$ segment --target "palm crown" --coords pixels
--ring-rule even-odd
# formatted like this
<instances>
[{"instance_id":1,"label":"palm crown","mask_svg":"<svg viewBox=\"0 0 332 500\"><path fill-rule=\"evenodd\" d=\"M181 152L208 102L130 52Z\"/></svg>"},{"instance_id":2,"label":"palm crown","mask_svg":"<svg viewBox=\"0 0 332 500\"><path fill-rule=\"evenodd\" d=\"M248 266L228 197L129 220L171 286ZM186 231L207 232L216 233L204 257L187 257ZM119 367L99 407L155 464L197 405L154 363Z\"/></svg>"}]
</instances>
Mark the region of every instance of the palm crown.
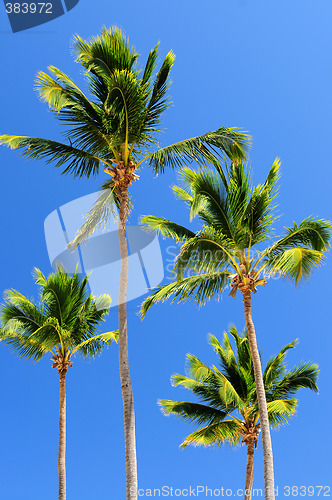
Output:
<instances>
[{"instance_id":1,"label":"palm crown","mask_svg":"<svg viewBox=\"0 0 332 500\"><path fill-rule=\"evenodd\" d=\"M172 384L176 386L180 385L190 390L198 399L200 403L166 400L160 400L159 403L165 414L174 414L188 422L194 422L199 428L185 439L181 446L185 447L190 444L199 445L221 445L227 443L237 446L240 442L257 444L260 424L253 365L246 330L240 335L234 326L229 331L236 345L236 353L233 350L229 335L225 331L222 343L214 336L210 335L209 340L218 358L218 366L208 367L194 355L187 354L187 376L176 374L172 376ZM285 355L288 350L295 347L297 340L286 345L276 356L271 357L266 366L263 375L269 420L271 426L276 428L285 423L294 414L297 404L295 396L300 388L309 388L317 392L318 365L309 363L302 363L289 371L284 363Z\"/></svg>"},{"instance_id":2,"label":"palm crown","mask_svg":"<svg viewBox=\"0 0 332 500\"><path fill-rule=\"evenodd\" d=\"M278 273L297 282L309 275L313 267L321 262L331 237L331 225L329 221L306 218L299 224L286 229L283 236L262 251L253 251L253 247L263 243L270 238L276 217L273 215L277 181L279 177L280 162L275 160L264 183L255 187L251 184L250 173L243 162L233 162L226 175L220 167L213 172L206 169L196 171L190 168L184 168L180 175L185 187L173 187L175 194L189 205L191 218L197 216L203 223L203 228L197 233L170 221L156 216L143 216L142 223L150 230L159 231L165 237L173 237L178 241L183 242L174 267L178 281L157 289L143 302L142 309L143 316L152 304L170 297L182 301L195 296L196 303L203 304L215 294L220 294L231 281L231 294L234 298L237 289L256 292L256 286L266 284L265 277ZM194 271L195 276L183 277L186 270Z\"/></svg>"},{"instance_id":3,"label":"palm crown","mask_svg":"<svg viewBox=\"0 0 332 500\"><path fill-rule=\"evenodd\" d=\"M167 54L156 76L154 74L157 66L158 44L151 50L143 71L138 70L137 61L139 55L119 28L108 29L104 28L101 35L88 42L76 35L73 45L78 61L86 71L89 85L89 97L66 75L57 68L49 66L50 75L44 72L38 74L36 85L40 98L48 103L58 119L70 125L66 133L69 144L39 138L7 135L1 135L0 140L13 148L21 148L25 156L32 158L43 158L48 162L55 162L56 166L61 167L66 164L64 173L72 173L76 176L88 176L98 173L100 164L112 170L108 171L113 177L113 183L119 183L111 164L123 162L125 168L137 168L145 159L156 172L161 172L167 167L175 167L194 159L204 162L215 159L220 151L230 156L241 157L245 154L249 137L232 129L222 127L218 130L159 149L153 152L148 152L148 146L157 145L158 126L162 113L171 105L166 96L170 84L169 76L175 57L172 51ZM128 181L136 180L132 175Z\"/></svg>"},{"instance_id":4,"label":"palm crown","mask_svg":"<svg viewBox=\"0 0 332 500\"><path fill-rule=\"evenodd\" d=\"M76 353L85 356L94 356L102 350L104 346L117 338L119 332L115 331L100 334L96 334L98 325L102 322L110 307L110 297L105 295L95 298L87 293L87 278L82 279L76 272L72 277L59 268L56 273L51 274L47 279L39 269L35 269L36 282L41 288L40 300L37 304L15 290L8 290L5 295L6 303L1 310L1 322L0 339L18 352L20 356L39 361L48 351L53 355L54 367L65 371L71 366L70 359Z\"/></svg>"}]
</instances>

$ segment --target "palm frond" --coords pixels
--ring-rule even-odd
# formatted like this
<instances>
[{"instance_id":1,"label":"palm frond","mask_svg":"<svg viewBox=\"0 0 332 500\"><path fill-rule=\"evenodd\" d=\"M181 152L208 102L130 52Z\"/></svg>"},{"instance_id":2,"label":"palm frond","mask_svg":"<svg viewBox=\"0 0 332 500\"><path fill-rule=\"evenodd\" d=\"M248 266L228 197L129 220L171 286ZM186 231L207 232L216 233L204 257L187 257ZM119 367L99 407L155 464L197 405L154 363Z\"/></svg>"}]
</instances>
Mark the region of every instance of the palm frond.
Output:
<instances>
[{"instance_id":1,"label":"palm frond","mask_svg":"<svg viewBox=\"0 0 332 500\"><path fill-rule=\"evenodd\" d=\"M216 295L220 295L224 289L228 286L229 280L229 272L216 272L214 273L206 273L184 278L180 282L176 282L154 289L150 295L145 299L140 308L140 313L143 319L148 309L154 304L158 302L163 302L168 299L172 298L171 303L173 303L176 299L180 302L184 302L192 297L198 305L202 305L211 298Z\"/></svg>"},{"instance_id":2,"label":"palm frond","mask_svg":"<svg viewBox=\"0 0 332 500\"><path fill-rule=\"evenodd\" d=\"M275 256L271 257L269 256L265 259L267 272L271 275L275 275L279 273L283 276L287 277L294 281L296 286L301 279L309 278L314 267L318 266L322 261L324 254L319 251L301 247L291 248Z\"/></svg>"},{"instance_id":3,"label":"palm frond","mask_svg":"<svg viewBox=\"0 0 332 500\"><path fill-rule=\"evenodd\" d=\"M159 45L159 41L156 45L150 52L146 62L143 74L141 81L141 85L147 87L151 84L152 76L157 64L158 51Z\"/></svg>"},{"instance_id":4,"label":"palm frond","mask_svg":"<svg viewBox=\"0 0 332 500\"><path fill-rule=\"evenodd\" d=\"M22 156L32 159L43 159L47 164L54 162L54 166L58 168L62 167L67 164L62 173L64 174L71 173L76 177L80 177L84 176L88 178L92 175L98 175L100 161L107 164L107 161L100 158L86 151L81 150L72 146L46 139L31 137L7 135L0 135L0 144L6 144L12 149L18 149L23 151Z\"/></svg>"},{"instance_id":5,"label":"palm frond","mask_svg":"<svg viewBox=\"0 0 332 500\"><path fill-rule=\"evenodd\" d=\"M239 444L241 439L240 426L233 420L224 420L224 421L211 425L206 426L188 435L181 445L182 449L191 444L196 446L201 445L205 446L216 445L220 446L228 442L230 444L235 446Z\"/></svg>"},{"instance_id":6,"label":"palm frond","mask_svg":"<svg viewBox=\"0 0 332 500\"><path fill-rule=\"evenodd\" d=\"M118 205L118 201L113 191L110 186L110 182L108 181L101 186L101 189L97 199L90 211L85 216L86 220L79 229L75 238L68 244L68 248L73 250L77 248L79 244L88 239L89 239L96 229L103 227L105 230L112 219L117 218L116 209Z\"/></svg>"},{"instance_id":7,"label":"palm frond","mask_svg":"<svg viewBox=\"0 0 332 500\"><path fill-rule=\"evenodd\" d=\"M39 361L50 349L38 340L37 341L23 333L21 333L18 331L21 326L20 322L19 324L12 323L5 328L0 328L0 340L6 344L12 349L17 352L18 356L33 360L34 361Z\"/></svg>"},{"instance_id":8,"label":"palm frond","mask_svg":"<svg viewBox=\"0 0 332 500\"><path fill-rule=\"evenodd\" d=\"M217 130L164 147L149 155L149 165L153 168L156 173L163 173L166 168L180 168L194 161L205 166L208 162L219 162L219 158L220 154L224 153L232 159L245 157L249 144L249 136L244 133L237 132L237 129L221 127Z\"/></svg>"},{"instance_id":9,"label":"palm frond","mask_svg":"<svg viewBox=\"0 0 332 500\"><path fill-rule=\"evenodd\" d=\"M165 238L169 237L173 238L177 241L181 241L185 239L194 237L196 234L183 226L174 223L165 219L158 217L149 215L145 215L140 218L140 222L148 231L152 232L157 231Z\"/></svg>"},{"instance_id":10,"label":"palm frond","mask_svg":"<svg viewBox=\"0 0 332 500\"><path fill-rule=\"evenodd\" d=\"M173 386L177 386L180 385L192 391L198 398L200 402L207 404L221 411L232 411L233 409L230 404L226 406L221 399L218 384L219 380L216 374L211 370L208 371L202 380L198 380L189 376L185 376L180 374L176 374L172 375L171 380Z\"/></svg>"},{"instance_id":11,"label":"palm frond","mask_svg":"<svg viewBox=\"0 0 332 500\"><path fill-rule=\"evenodd\" d=\"M288 350L294 348L298 342L298 338L293 341L282 348L278 355L271 357L268 362L264 370L263 375L264 387L269 388L273 383L274 385L286 371L286 366L284 362L285 355Z\"/></svg>"},{"instance_id":12,"label":"palm frond","mask_svg":"<svg viewBox=\"0 0 332 500\"><path fill-rule=\"evenodd\" d=\"M209 227L204 227L202 231L198 232L194 237L188 239L184 242L176 259L174 270L176 271L178 279L181 279L184 274L187 270L205 273L224 272L226 264L231 266L235 272L240 271L236 259L237 253L237 249L234 245L233 241L228 238L222 231Z\"/></svg>"},{"instance_id":13,"label":"palm frond","mask_svg":"<svg viewBox=\"0 0 332 500\"><path fill-rule=\"evenodd\" d=\"M272 201L275 199L277 192L275 188L276 184L280 177L280 160L277 158L272 165L266 180L263 186L258 185L252 192L251 197L242 215L242 224L247 233L247 237L245 244L246 248L250 242L252 246L266 240L270 235L273 228L273 224L276 219L272 214L275 208Z\"/></svg>"},{"instance_id":14,"label":"palm frond","mask_svg":"<svg viewBox=\"0 0 332 500\"><path fill-rule=\"evenodd\" d=\"M186 372L188 376L194 379L199 382L204 382L212 373L210 369L197 357L191 354L187 354L186 359Z\"/></svg>"},{"instance_id":15,"label":"palm frond","mask_svg":"<svg viewBox=\"0 0 332 500\"><path fill-rule=\"evenodd\" d=\"M286 228L286 234L264 252L270 257L276 256L289 249L300 247L304 246L320 252L322 252L330 247L331 231L331 222L324 219L316 220L311 217L305 219L298 225L294 222L292 227Z\"/></svg>"},{"instance_id":16,"label":"palm frond","mask_svg":"<svg viewBox=\"0 0 332 500\"><path fill-rule=\"evenodd\" d=\"M151 96L146 108L144 115L144 119L142 122L143 127L142 128L141 133L148 134L155 131L160 119L161 115L171 104L165 97L170 86L169 75L175 59L175 54L171 50L166 56L157 75L151 91ZM145 70L143 77L142 83L146 81L147 74ZM151 75L151 69L147 72Z\"/></svg>"},{"instance_id":17,"label":"palm frond","mask_svg":"<svg viewBox=\"0 0 332 500\"><path fill-rule=\"evenodd\" d=\"M245 402L241 398L230 380L223 374L219 372L219 390L220 398L226 408L236 408L240 410L238 411L243 411L245 408Z\"/></svg>"},{"instance_id":18,"label":"palm frond","mask_svg":"<svg viewBox=\"0 0 332 500\"><path fill-rule=\"evenodd\" d=\"M195 170L188 168L183 168L180 174L180 178L183 182L190 190L190 194L188 199L190 207L190 217L191 219L197 215L206 223L214 228L215 230L220 231L229 239L234 241L234 228L226 191L223 176L221 179L208 169ZM184 189L182 192L178 187L175 191L178 196L184 196Z\"/></svg>"},{"instance_id":19,"label":"palm frond","mask_svg":"<svg viewBox=\"0 0 332 500\"><path fill-rule=\"evenodd\" d=\"M131 70L136 62L138 55L134 48L129 46L129 41L122 30L115 26L109 29L104 27L100 36L93 37L90 41L85 41L77 35L73 39L73 48L76 54L76 61L81 63L88 70L94 60L101 61L106 65L111 74L116 69L124 69Z\"/></svg>"},{"instance_id":20,"label":"palm frond","mask_svg":"<svg viewBox=\"0 0 332 500\"><path fill-rule=\"evenodd\" d=\"M275 400L267 402L267 407L269 422L272 427L278 427L288 423L288 419L294 414L297 406L297 400L285 399L275 399Z\"/></svg>"},{"instance_id":21,"label":"palm frond","mask_svg":"<svg viewBox=\"0 0 332 500\"><path fill-rule=\"evenodd\" d=\"M306 362L308 363L302 363L285 373L281 380L277 380L270 390L271 397L278 398L293 398L296 393L302 388L308 388L318 393L317 381L318 379L319 369L317 364Z\"/></svg>"},{"instance_id":22,"label":"palm frond","mask_svg":"<svg viewBox=\"0 0 332 500\"><path fill-rule=\"evenodd\" d=\"M193 422L197 424L197 425L206 424L210 425L222 421L227 416L227 412L223 412L219 410L212 407L196 403L180 401L164 400L159 400L158 405L162 408L162 412L166 415L174 414L187 422Z\"/></svg>"},{"instance_id":23,"label":"palm frond","mask_svg":"<svg viewBox=\"0 0 332 500\"><path fill-rule=\"evenodd\" d=\"M82 342L75 347L73 352L77 352L81 354L85 357L89 356L90 357L94 357L102 351L104 347L110 345L112 341L118 342L119 331L117 330L93 336Z\"/></svg>"}]
</instances>

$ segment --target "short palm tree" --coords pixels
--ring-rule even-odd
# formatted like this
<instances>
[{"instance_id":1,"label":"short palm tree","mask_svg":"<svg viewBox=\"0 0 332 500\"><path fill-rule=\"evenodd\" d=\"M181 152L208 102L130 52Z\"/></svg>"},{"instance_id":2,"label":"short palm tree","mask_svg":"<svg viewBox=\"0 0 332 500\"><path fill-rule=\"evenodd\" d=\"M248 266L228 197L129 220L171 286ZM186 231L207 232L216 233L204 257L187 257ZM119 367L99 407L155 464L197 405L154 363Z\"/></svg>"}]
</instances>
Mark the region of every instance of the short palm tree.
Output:
<instances>
[{"instance_id":1,"label":"short palm tree","mask_svg":"<svg viewBox=\"0 0 332 500\"><path fill-rule=\"evenodd\" d=\"M254 247L264 244L270 239L275 218L273 214L274 208L275 189L279 174L280 163L278 158L273 164L263 185L252 186L249 171L243 162L234 161L227 171L227 176L218 165L213 172L208 169L195 170L188 168L182 169L181 176L185 188L173 187L177 196L189 205L191 218L197 215L203 223L203 228L196 233L169 220L154 216L144 216L141 222L150 230L158 231L165 237L171 237L182 243L174 269L177 278L175 282L155 289L142 305L141 311L143 316L153 304L170 298L185 301L193 297L199 306L214 296L219 296L230 284L231 288L230 296L235 297L237 290L242 293L246 325L251 354L253 361L262 435L264 462L265 495L268 500L274 498L274 482L272 449L262 373L251 310L251 297L257 290L257 286L266 284L266 278L277 273L292 280L297 284L301 279L309 276L313 268L321 263L331 237L331 223L324 220L315 220L309 217L285 230L284 235L265 249L258 251ZM185 276L185 272L191 270L191 276Z\"/></svg>"},{"instance_id":2,"label":"short palm tree","mask_svg":"<svg viewBox=\"0 0 332 500\"><path fill-rule=\"evenodd\" d=\"M234 446L244 443L247 448L247 458L244 500L251 500L252 494L254 463L254 451L257 446L260 430L259 413L252 360L246 330L241 336L233 326L229 331L236 344L236 353L233 349L229 336L225 331L222 345L215 336L210 335L210 343L218 356L218 367L209 368L196 357L190 354L187 355L187 376L176 374L172 376L172 383L176 386L181 385L190 390L199 399L199 403L182 401L160 400L159 403L165 414L174 414L186 421L196 423L199 428L188 436L181 445L184 449L189 444L204 446L230 444ZM318 365L309 363L302 363L288 371L284 361L287 350L296 346L296 340L284 347L277 355L269 359L263 374L263 379L267 402L267 409L270 425L275 428L287 423L289 418L295 413L297 402L295 395L302 388L308 388L317 392Z\"/></svg>"},{"instance_id":3,"label":"short palm tree","mask_svg":"<svg viewBox=\"0 0 332 500\"><path fill-rule=\"evenodd\" d=\"M100 196L74 243L78 244L92 233L98 223L103 223L110 213L114 196L119 209L119 222L118 226L121 260L121 271L119 291L119 362L124 411L127 481L127 499L137 499L137 477L135 427L133 395L129 369L127 339L127 316L126 305L128 274L128 251L126 237L126 222L130 204L128 187L138 178L136 172L145 161L157 173L163 173L165 169L178 167L194 160L201 162L217 161L221 153L237 159L245 156L249 137L233 129L222 127L215 131L182 141L160 149L156 137L161 116L170 104L166 97L170 82L169 76L175 57L172 51L167 54L155 77L154 73L157 66L158 44L151 50L142 72L137 65L138 54L121 30L104 28L101 35L88 42L76 35L73 45L78 61L84 68L88 84L88 94L84 93L71 79L58 68L49 67L50 75L41 71L37 78L37 89L42 100L46 101L59 119L69 125L66 135L67 142L63 143L41 138L6 135L0 135L0 142L21 150L26 157L44 159L47 163L54 162L56 167L65 167L62 173L69 173L79 177L88 177L99 173L100 165L111 177L111 181L104 182Z\"/></svg>"},{"instance_id":4,"label":"short palm tree","mask_svg":"<svg viewBox=\"0 0 332 500\"><path fill-rule=\"evenodd\" d=\"M36 282L41 288L40 299L38 303L30 300L16 290L7 290L5 294L6 302L1 309L1 319L0 340L16 351L21 356L37 362L49 352L52 356L52 367L57 368L60 378L59 433L58 467L59 481L59 500L66 500L66 469L65 465L66 443L66 393L65 384L67 371L71 366L71 358L77 354L86 357L93 357L113 340L117 340L118 332L114 331L97 335L97 328L108 312L111 303L109 295L103 295L95 299L92 295L88 294L87 278L81 279L77 273L71 276L59 268L57 272L46 277L39 269L35 269Z\"/></svg>"}]
</instances>

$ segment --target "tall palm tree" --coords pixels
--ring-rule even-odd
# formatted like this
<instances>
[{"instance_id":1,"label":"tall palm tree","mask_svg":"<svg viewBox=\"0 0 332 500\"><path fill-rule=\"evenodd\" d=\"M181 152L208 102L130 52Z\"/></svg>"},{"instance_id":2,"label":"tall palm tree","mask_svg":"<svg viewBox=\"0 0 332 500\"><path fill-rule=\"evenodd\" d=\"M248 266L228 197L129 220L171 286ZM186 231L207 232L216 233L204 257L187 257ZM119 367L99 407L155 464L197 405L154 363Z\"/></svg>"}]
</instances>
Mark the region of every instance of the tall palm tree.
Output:
<instances>
[{"instance_id":1,"label":"tall palm tree","mask_svg":"<svg viewBox=\"0 0 332 500\"><path fill-rule=\"evenodd\" d=\"M67 371L71 366L71 358L77 354L86 357L93 357L112 341L118 339L118 331L113 331L101 334L96 334L98 325L104 320L104 316L108 313L111 301L108 295L102 295L95 299L92 295L88 294L88 287L87 278L81 279L77 273L71 276L58 267L57 271L46 278L39 269L35 269L36 282L41 288L39 304L30 300L16 290L9 290L5 292L6 303L1 307L1 318L0 340L7 344L21 356L38 362L46 354L51 353L53 362L52 367L57 368L60 378L59 431L58 467L59 483L59 500L66 500L66 468L65 464L66 444L66 391L65 384Z\"/></svg>"},{"instance_id":2,"label":"tall palm tree","mask_svg":"<svg viewBox=\"0 0 332 500\"><path fill-rule=\"evenodd\" d=\"M141 221L150 230L158 231L165 237L171 237L182 243L174 269L177 278L175 282L155 289L142 305L141 311L143 316L152 305L171 297L182 302L194 297L199 306L216 295L220 296L230 284L231 288L230 295L234 298L238 289L242 294L244 305L244 313L250 349L253 362L262 434L264 464L265 498L274 499L274 482L272 449L264 387L254 325L252 320L251 305L252 293L257 293L257 285L266 285L266 278L277 273L294 281L296 285L301 279L309 276L313 268L321 263L331 237L331 225L329 221L306 218L298 225L294 222L293 226L286 229L283 236L266 248L258 251L253 247L266 243L270 239L275 219L273 215L277 181L279 177L280 162L276 158L263 185L252 186L249 170L243 162L234 161L225 174L223 170L216 165L216 170L202 169L198 171L188 168L182 170L181 177L184 183L184 188L174 187L175 194L189 205L191 218L198 216L204 224L202 229L196 233L171 221L155 216L144 216ZM194 271L193 275L185 276L185 271Z\"/></svg>"},{"instance_id":3,"label":"tall palm tree","mask_svg":"<svg viewBox=\"0 0 332 500\"><path fill-rule=\"evenodd\" d=\"M194 422L199 428L188 436L181 445L184 449L188 444L210 446L228 443L235 446L244 443L247 448L247 458L244 500L251 500L252 494L254 463L254 452L257 445L260 430L259 413L253 367L246 330L241 336L233 326L229 331L236 343L236 353L233 349L229 336L225 331L222 345L215 336L210 335L209 340L217 355L219 367L208 368L203 362L191 354L187 354L187 376L176 374L171 377L173 386L182 385L198 397L199 403L183 401L161 400L158 402L166 415L173 414L188 422ZM295 347L297 339L284 347L277 355L269 359L263 374L263 379L267 402L267 410L270 425L276 428L286 423L295 412L297 401L294 396L303 387L319 392L317 386L318 368L317 364L303 363L288 371L284 362L286 351Z\"/></svg>"},{"instance_id":4,"label":"tall palm tree","mask_svg":"<svg viewBox=\"0 0 332 500\"><path fill-rule=\"evenodd\" d=\"M243 158L247 149L249 137L231 128L223 128L158 149L157 136L160 117L170 104L166 96L170 84L169 76L175 57L172 51L167 54L155 77L154 74L157 66L158 44L151 50L142 73L137 66L138 54L121 30L104 28L101 35L87 42L78 36L74 37L73 46L79 63L83 66L87 80L89 94L84 93L61 69L49 66L49 74L42 72L38 74L36 86L42 100L46 101L59 119L69 125L66 135L67 142L63 143L41 138L6 135L0 136L0 142L21 150L25 157L44 159L47 163L54 162L56 167L65 167L62 173L70 173L81 178L98 174L100 166L112 177L102 185L101 194L73 244L78 244L93 232L97 224L106 220L112 209L112 201L114 196L119 210L118 229L121 259L121 270L119 290L119 363L124 412L127 482L127 499L137 499L137 475L134 406L128 359L126 302L128 275L128 252L126 236L126 222L130 205L128 188L138 177L136 172L144 162L157 173L163 173L167 167L175 168L195 160L200 162L215 161L224 154L233 158Z\"/></svg>"}]
</instances>

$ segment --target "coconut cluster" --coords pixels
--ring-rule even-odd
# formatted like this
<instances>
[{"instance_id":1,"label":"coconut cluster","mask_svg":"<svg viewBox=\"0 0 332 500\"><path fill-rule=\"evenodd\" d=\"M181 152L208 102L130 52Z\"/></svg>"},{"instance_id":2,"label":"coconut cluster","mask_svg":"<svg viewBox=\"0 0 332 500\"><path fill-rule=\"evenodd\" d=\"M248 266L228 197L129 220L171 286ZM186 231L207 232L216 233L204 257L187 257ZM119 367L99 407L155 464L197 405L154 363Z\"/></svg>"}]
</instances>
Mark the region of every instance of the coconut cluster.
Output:
<instances>
[{"instance_id":1,"label":"coconut cluster","mask_svg":"<svg viewBox=\"0 0 332 500\"><path fill-rule=\"evenodd\" d=\"M257 447L258 438L260 431L260 422L255 425L254 424L254 420L250 418L248 424L246 424L246 429L242 431L243 439L241 441L247 445L254 444L256 449Z\"/></svg>"},{"instance_id":2,"label":"coconut cluster","mask_svg":"<svg viewBox=\"0 0 332 500\"><path fill-rule=\"evenodd\" d=\"M112 179L111 186L117 196L121 198L123 194L127 192L130 185L140 177L134 173L136 168L136 164L130 161L125 166L124 161L118 161L114 159L111 159L111 162L115 164L114 166L106 168L105 172L111 175Z\"/></svg>"},{"instance_id":3,"label":"coconut cluster","mask_svg":"<svg viewBox=\"0 0 332 500\"><path fill-rule=\"evenodd\" d=\"M59 373L60 374L67 371L72 365L69 358L66 360L63 356L58 354L53 356L52 359L54 363L52 365L53 368L57 368Z\"/></svg>"},{"instance_id":4,"label":"coconut cluster","mask_svg":"<svg viewBox=\"0 0 332 500\"><path fill-rule=\"evenodd\" d=\"M241 263L241 269L243 273L243 277L241 277L237 274L233 275L231 279L231 287L232 289L229 295L235 298L236 293L238 288L242 293L249 291L255 293L257 292L256 288L259 284L263 286L267 283L264 278L262 279L255 277L255 271L253 270L247 273L245 271L245 266Z\"/></svg>"}]
</instances>

